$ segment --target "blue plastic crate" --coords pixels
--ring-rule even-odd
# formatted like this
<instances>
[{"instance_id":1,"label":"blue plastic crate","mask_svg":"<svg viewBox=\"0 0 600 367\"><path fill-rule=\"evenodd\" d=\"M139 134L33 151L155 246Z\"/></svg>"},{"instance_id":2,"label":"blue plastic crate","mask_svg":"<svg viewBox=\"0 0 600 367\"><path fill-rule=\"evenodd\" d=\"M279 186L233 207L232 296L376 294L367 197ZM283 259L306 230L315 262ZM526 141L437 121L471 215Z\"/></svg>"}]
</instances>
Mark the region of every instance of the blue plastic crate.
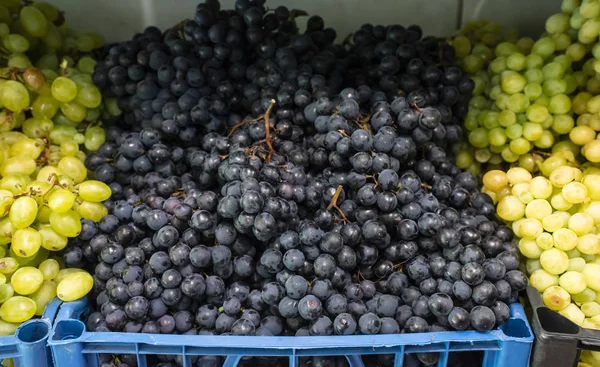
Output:
<instances>
[{"instance_id":1,"label":"blue plastic crate","mask_svg":"<svg viewBox=\"0 0 600 367\"><path fill-rule=\"evenodd\" d=\"M148 367L146 355L181 355L185 367L192 367L192 357L202 355L226 356L223 367L235 367L244 356L289 357L289 367L298 366L298 358L308 356L345 356L351 367L364 367L361 356L376 354L395 354L395 366L401 367L405 353L440 352L441 356L437 366L446 366L450 352L484 351L483 367L527 367L534 337L521 304L511 304L512 318L498 329L488 332L469 331L387 335L373 335L310 337L207 336L87 332L83 321L90 311L86 299L61 305L49 340L55 367L98 367L98 354L136 354L139 367Z\"/></svg>"},{"instance_id":2,"label":"blue plastic crate","mask_svg":"<svg viewBox=\"0 0 600 367\"><path fill-rule=\"evenodd\" d=\"M52 329L52 325L57 314L58 310L63 302L56 298L47 305L42 318L29 320L18 327L14 335L0 337L0 361L6 359L13 358L15 367L52 367L52 360L47 342L49 336Z\"/></svg>"}]
</instances>

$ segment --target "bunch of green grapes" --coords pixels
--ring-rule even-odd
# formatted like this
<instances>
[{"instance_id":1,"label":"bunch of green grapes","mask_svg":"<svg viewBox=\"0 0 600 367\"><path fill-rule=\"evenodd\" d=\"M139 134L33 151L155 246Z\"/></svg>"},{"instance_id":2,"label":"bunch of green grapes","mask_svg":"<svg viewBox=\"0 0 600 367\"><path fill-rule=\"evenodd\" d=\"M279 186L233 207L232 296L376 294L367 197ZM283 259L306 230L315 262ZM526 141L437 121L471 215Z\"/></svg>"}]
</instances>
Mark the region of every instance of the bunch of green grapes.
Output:
<instances>
[{"instance_id":1,"label":"bunch of green grapes","mask_svg":"<svg viewBox=\"0 0 600 367\"><path fill-rule=\"evenodd\" d=\"M103 202L111 196L110 188L102 182L88 179L88 172L84 164L86 153L96 151L106 139L100 120L116 108L105 108L100 91L93 83L91 75L96 61L86 53L102 45L102 38L91 32L75 32L69 29L63 15L52 5L42 2L30 4L12 0L0 0L0 126L0 335L10 334L21 323L37 315L41 315L47 303L56 296L65 301L75 300L87 294L93 286L92 276L80 269L61 269L64 261L56 254L68 245L68 239L78 236L82 229L81 220L100 221L108 212Z\"/></svg>"},{"instance_id":2,"label":"bunch of green grapes","mask_svg":"<svg viewBox=\"0 0 600 367\"><path fill-rule=\"evenodd\" d=\"M507 171L493 170L486 173L483 177L484 191L489 192L497 204L497 215L511 225L519 244L520 253L527 259L525 269L530 276L530 284L543 294L543 302L550 308L557 311L577 324L587 328L600 329L600 238L597 233L600 222L600 169L590 166L582 170L571 165L574 156L572 152L565 150L547 157L540 166L540 174L534 177L528 170L515 166Z\"/></svg>"}]
</instances>

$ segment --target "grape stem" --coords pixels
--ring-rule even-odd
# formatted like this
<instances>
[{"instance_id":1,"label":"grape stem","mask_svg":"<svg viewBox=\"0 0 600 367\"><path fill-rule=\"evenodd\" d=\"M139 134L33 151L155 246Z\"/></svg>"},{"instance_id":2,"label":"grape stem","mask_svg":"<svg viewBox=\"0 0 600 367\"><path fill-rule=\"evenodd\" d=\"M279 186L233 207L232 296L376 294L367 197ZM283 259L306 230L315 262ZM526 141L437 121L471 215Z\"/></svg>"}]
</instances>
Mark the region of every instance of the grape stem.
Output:
<instances>
[{"instance_id":1,"label":"grape stem","mask_svg":"<svg viewBox=\"0 0 600 367\"><path fill-rule=\"evenodd\" d=\"M341 194L343 187L344 186L340 185L336 188L336 190L329 205L328 205L327 209L330 210L334 208L336 209L342 218L343 222L346 223L348 221L343 212L337 205L337 201L339 197Z\"/></svg>"},{"instance_id":2,"label":"grape stem","mask_svg":"<svg viewBox=\"0 0 600 367\"><path fill-rule=\"evenodd\" d=\"M272 109L276 102L275 99L271 99L270 103L264 115L265 129L265 138L267 146L269 150L268 154L266 158L266 162L269 163L272 155L275 151L272 145L270 137L270 131L269 116L272 110Z\"/></svg>"}]
</instances>

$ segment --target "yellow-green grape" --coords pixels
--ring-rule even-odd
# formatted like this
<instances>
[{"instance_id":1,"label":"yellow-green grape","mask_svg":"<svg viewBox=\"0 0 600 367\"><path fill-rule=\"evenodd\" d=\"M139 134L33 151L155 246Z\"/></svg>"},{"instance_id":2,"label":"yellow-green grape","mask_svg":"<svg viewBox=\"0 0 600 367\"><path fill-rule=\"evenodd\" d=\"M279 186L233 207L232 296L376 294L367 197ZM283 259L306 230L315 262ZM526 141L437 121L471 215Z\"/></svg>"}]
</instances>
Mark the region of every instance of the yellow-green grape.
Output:
<instances>
[{"instance_id":1,"label":"yellow-green grape","mask_svg":"<svg viewBox=\"0 0 600 367\"><path fill-rule=\"evenodd\" d=\"M63 213L69 210L73 207L76 198L74 194L69 190L60 188L56 190L51 193L47 200L47 204L50 209L54 212L59 213Z\"/></svg>"},{"instance_id":2,"label":"yellow-green grape","mask_svg":"<svg viewBox=\"0 0 600 367\"><path fill-rule=\"evenodd\" d=\"M14 175L22 175L29 176L35 171L36 167L36 163L34 159L30 159L23 157L12 157L0 163L0 174L4 177Z\"/></svg>"},{"instance_id":3,"label":"yellow-green grape","mask_svg":"<svg viewBox=\"0 0 600 367\"><path fill-rule=\"evenodd\" d=\"M104 130L101 127L93 126L87 128L84 135L85 139L84 144L87 150L93 152L98 150L102 144L106 141L106 138Z\"/></svg>"},{"instance_id":4,"label":"yellow-green grape","mask_svg":"<svg viewBox=\"0 0 600 367\"><path fill-rule=\"evenodd\" d=\"M46 95L39 95L34 101L31 107L31 111L34 118L41 119L49 119L53 118L56 114L59 108L59 103L54 97Z\"/></svg>"},{"instance_id":5,"label":"yellow-green grape","mask_svg":"<svg viewBox=\"0 0 600 367\"><path fill-rule=\"evenodd\" d=\"M535 240L531 239L522 238L519 242L519 249L522 255L529 259L539 259L543 251L543 249L538 246Z\"/></svg>"},{"instance_id":6,"label":"yellow-green grape","mask_svg":"<svg viewBox=\"0 0 600 367\"><path fill-rule=\"evenodd\" d=\"M526 204L525 215L528 218L534 218L540 221L542 221L546 218L551 215L553 211L551 206L547 200L541 199L535 199Z\"/></svg>"},{"instance_id":7,"label":"yellow-green grape","mask_svg":"<svg viewBox=\"0 0 600 367\"><path fill-rule=\"evenodd\" d=\"M589 263L585 265L585 266L582 272L588 285L588 287L595 291L600 291L600 264L595 264Z\"/></svg>"},{"instance_id":8,"label":"yellow-green grape","mask_svg":"<svg viewBox=\"0 0 600 367\"><path fill-rule=\"evenodd\" d=\"M3 38L3 44L6 49L15 54L20 54L26 52L30 48L30 44L26 37L19 34L9 34Z\"/></svg>"},{"instance_id":9,"label":"yellow-green grape","mask_svg":"<svg viewBox=\"0 0 600 367\"><path fill-rule=\"evenodd\" d=\"M75 183L79 183L83 182L86 178L87 174L87 170L85 166L82 161L77 158L73 157L62 157L57 166L60 170L73 179Z\"/></svg>"},{"instance_id":10,"label":"yellow-green grape","mask_svg":"<svg viewBox=\"0 0 600 367\"><path fill-rule=\"evenodd\" d=\"M529 239L536 239L543 231L542 223L538 220L533 218L529 218L521 221L519 229L522 238Z\"/></svg>"},{"instance_id":11,"label":"yellow-green grape","mask_svg":"<svg viewBox=\"0 0 600 367\"><path fill-rule=\"evenodd\" d=\"M59 251L66 247L68 243L68 239L67 237L57 233L51 226L46 226L39 229L39 233L42 241L41 246L46 249L50 251Z\"/></svg>"},{"instance_id":12,"label":"yellow-green grape","mask_svg":"<svg viewBox=\"0 0 600 367\"><path fill-rule=\"evenodd\" d=\"M544 290L542 297L545 305L551 309L558 311L563 309L569 305L571 301L570 294L565 290L559 286L550 286Z\"/></svg>"},{"instance_id":13,"label":"yellow-green grape","mask_svg":"<svg viewBox=\"0 0 600 367\"><path fill-rule=\"evenodd\" d=\"M26 6L21 9L20 15L20 19L21 23L27 32L32 36L37 37L41 37L46 33L47 29L47 21L45 16L40 10L35 7L31 6Z\"/></svg>"},{"instance_id":14,"label":"yellow-green grape","mask_svg":"<svg viewBox=\"0 0 600 367\"><path fill-rule=\"evenodd\" d=\"M10 209L9 215L13 228L18 229L22 229L30 226L34 221L37 215L38 209L38 205L36 201L30 197L24 196L16 199L12 205Z\"/></svg>"},{"instance_id":15,"label":"yellow-green grape","mask_svg":"<svg viewBox=\"0 0 600 367\"><path fill-rule=\"evenodd\" d=\"M5 284L1 286L0 287L0 303L3 303L14 295L14 290L13 290L11 285L9 284Z\"/></svg>"},{"instance_id":16,"label":"yellow-green grape","mask_svg":"<svg viewBox=\"0 0 600 367\"><path fill-rule=\"evenodd\" d=\"M569 304L564 308L560 310L559 309L559 313L578 325L581 325L585 319L585 316L581 310L576 305L571 303L572 304Z\"/></svg>"},{"instance_id":17,"label":"yellow-green grape","mask_svg":"<svg viewBox=\"0 0 600 367\"><path fill-rule=\"evenodd\" d=\"M53 212L50 215L50 223L54 231L59 234L66 237L75 237L81 232L81 228L80 215L71 209L63 213L59 213Z\"/></svg>"},{"instance_id":18,"label":"yellow-green grape","mask_svg":"<svg viewBox=\"0 0 600 367\"><path fill-rule=\"evenodd\" d=\"M575 179L575 173L571 166L563 166L557 168L553 170L549 177L550 181L554 187L561 188L570 183Z\"/></svg>"},{"instance_id":19,"label":"yellow-green grape","mask_svg":"<svg viewBox=\"0 0 600 367\"><path fill-rule=\"evenodd\" d=\"M497 212L498 216L504 220L509 221L514 221L519 219L523 217L525 213L525 205L515 196L510 195L503 198L498 204L497 208Z\"/></svg>"},{"instance_id":20,"label":"yellow-green grape","mask_svg":"<svg viewBox=\"0 0 600 367\"><path fill-rule=\"evenodd\" d=\"M543 250L547 250L552 248L553 246L553 238L551 234L546 232L543 232L535 238L535 239L537 246Z\"/></svg>"},{"instance_id":21,"label":"yellow-green grape","mask_svg":"<svg viewBox=\"0 0 600 367\"><path fill-rule=\"evenodd\" d=\"M575 232L578 236L582 236L590 232L594 227L594 218L590 215L586 213L575 213L569 218L568 223L568 228Z\"/></svg>"},{"instance_id":22,"label":"yellow-green grape","mask_svg":"<svg viewBox=\"0 0 600 367\"><path fill-rule=\"evenodd\" d=\"M101 93L95 85L86 83L80 86L78 93L76 97L76 101L83 106L87 108L95 108L99 106L102 100Z\"/></svg>"},{"instance_id":23,"label":"yellow-green grape","mask_svg":"<svg viewBox=\"0 0 600 367\"><path fill-rule=\"evenodd\" d=\"M50 280L55 279L58 274L60 270L60 265L56 260L52 259L47 259L42 262L38 267L38 268L42 273L44 280Z\"/></svg>"},{"instance_id":24,"label":"yellow-green grape","mask_svg":"<svg viewBox=\"0 0 600 367\"><path fill-rule=\"evenodd\" d=\"M578 238L577 234L573 231L569 229L565 228L560 228L552 233L554 245L557 249L564 251L568 251L576 248L578 242Z\"/></svg>"},{"instance_id":25,"label":"yellow-green grape","mask_svg":"<svg viewBox=\"0 0 600 367\"><path fill-rule=\"evenodd\" d=\"M546 178L541 176L537 176L532 179L529 184L530 191L535 199L547 199L552 195L553 187L552 183Z\"/></svg>"},{"instance_id":26,"label":"yellow-green grape","mask_svg":"<svg viewBox=\"0 0 600 367\"><path fill-rule=\"evenodd\" d=\"M17 327L18 329L19 324L6 322L1 320L0 321L0 336L10 336L15 334Z\"/></svg>"},{"instance_id":27,"label":"yellow-green grape","mask_svg":"<svg viewBox=\"0 0 600 367\"><path fill-rule=\"evenodd\" d=\"M98 222L108 214L108 209L101 203L96 203L84 201L77 206L76 211L81 217L81 218L91 220L95 222Z\"/></svg>"},{"instance_id":28,"label":"yellow-green grape","mask_svg":"<svg viewBox=\"0 0 600 367\"><path fill-rule=\"evenodd\" d=\"M34 316L37 309L36 303L31 299L26 297L20 296L16 296L9 299L3 303L0 307L0 318L7 322L16 323L20 323L26 321L30 319Z\"/></svg>"},{"instance_id":29,"label":"yellow-green grape","mask_svg":"<svg viewBox=\"0 0 600 367\"><path fill-rule=\"evenodd\" d=\"M19 229L13 233L11 250L13 248L14 253L21 257L29 257L35 255L41 246L42 241L40 233L36 230L32 228L28 227L29 228Z\"/></svg>"},{"instance_id":30,"label":"yellow-green grape","mask_svg":"<svg viewBox=\"0 0 600 367\"><path fill-rule=\"evenodd\" d=\"M562 191L562 195L566 201L572 204L576 204L581 203L586 199L587 195L587 190L586 186L581 183L577 182L571 182L563 187Z\"/></svg>"},{"instance_id":31,"label":"yellow-green grape","mask_svg":"<svg viewBox=\"0 0 600 367\"><path fill-rule=\"evenodd\" d=\"M585 266L586 263L584 259L580 257L569 258L569 264L568 271L570 271L581 272Z\"/></svg>"},{"instance_id":32,"label":"yellow-green grape","mask_svg":"<svg viewBox=\"0 0 600 367\"><path fill-rule=\"evenodd\" d=\"M582 253L590 255L594 255L600 253L600 240L597 235L593 234L587 234L579 237L577 245L577 249Z\"/></svg>"},{"instance_id":33,"label":"yellow-green grape","mask_svg":"<svg viewBox=\"0 0 600 367\"><path fill-rule=\"evenodd\" d=\"M91 291L93 284L93 277L86 272L80 271L82 272L76 272L67 276L58 283L57 292L57 297L63 301L67 302L76 300L84 296Z\"/></svg>"},{"instance_id":34,"label":"yellow-green grape","mask_svg":"<svg viewBox=\"0 0 600 367\"><path fill-rule=\"evenodd\" d=\"M578 294L571 295L573 301L579 303L585 303L589 302L594 301L596 297L596 293L592 290L590 288L586 288L584 291Z\"/></svg>"},{"instance_id":35,"label":"yellow-green grape","mask_svg":"<svg viewBox=\"0 0 600 367\"><path fill-rule=\"evenodd\" d=\"M38 269L34 267L23 267L14 272L11 278L11 285L16 293L23 295L28 295L33 293L37 291L41 286L44 280L42 272Z\"/></svg>"},{"instance_id":36,"label":"yellow-green grape","mask_svg":"<svg viewBox=\"0 0 600 367\"><path fill-rule=\"evenodd\" d=\"M77 188L78 190L78 196L83 200L91 202L102 202L110 198L111 192L109 186L104 183L100 181L94 180L88 180L79 184Z\"/></svg>"},{"instance_id":37,"label":"yellow-green grape","mask_svg":"<svg viewBox=\"0 0 600 367\"><path fill-rule=\"evenodd\" d=\"M44 312L46 305L56 296L57 286L56 282L49 280L45 280L37 291L29 296L37 305L35 316L42 316Z\"/></svg>"},{"instance_id":38,"label":"yellow-green grape","mask_svg":"<svg viewBox=\"0 0 600 367\"><path fill-rule=\"evenodd\" d=\"M543 269L539 269L532 272L529 281L530 285L537 289L540 293L552 286L555 286L559 284L559 275L552 274Z\"/></svg>"},{"instance_id":39,"label":"yellow-green grape","mask_svg":"<svg viewBox=\"0 0 600 367\"><path fill-rule=\"evenodd\" d=\"M69 102L76 98L77 94L77 87L75 83L70 79L62 76L55 79L52 83L51 89L52 97L61 102Z\"/></svg>"},{"instance_id":40,"label":"yellow-green grape","mask_svg":"<svg viewBox=\"0 0 600 367\"><path fill-rule=\"evenodd\" d=\"M569 258L565 252L556 248L543 251L540 256L540 263L544 269L550 273L558 275L564 273L568 269L569 263ZM554 242L556 246L556 239Z\"/></svg>"},{"instance_id":41,"label":"yellow-green grape","mask_svg":"<svg viewBox=\"0 0 600 367\"><path fill-rule=\"evenodd\" d=\"M25 86L21 83L12 80L8 80L3 83L0 87L0 101L5 107L11 111L15 112L19 112L24 110L29 107L30 100L28 91Z\"/></svg>"},{"instance_id":42,"label":"yellow-green grape","mask_svg":"<svg viewBox=\"0 0 600 367\"><path fill-rule=\"evenodd\" d=\"M60 104L60 109L66 118L75 123L80 122L84 120L87 114L87 109L82 105L75 101L70 102L65 102Z\"/></svg>"},{"instance_id":43,"label":"yellow-green grape","mask_svg":"<svg viewBox=\"0 0 600 367\"><path fill-rule=\"evenodd\" d=\"M596 302L588 302L581 305L581 310L587 318L588 317L592 317L600 314L600 305Z\"/></svg>"},{"instance_id":44,"label":"yellow-green grape","mask_svg":"<svg viewBox=\"0 0 600 367\"><path fill-rule=\"evenodd\" d=\"M571 294L577 294L583 292L587 288L587 284L585 280L585 276L580 273L572 271L567 271L559 277L559 285L564 289Z\"/></svg>"},{"instance_id":45,"label":"yellow-green grape","mask_svg":"<svg viewBox=\"0 0 600 367\"><path fill-rule=\"evenodd\" d=\"M55 279L53 279L57 284L61 282L62 280L68 276L77 272L84 272L84 270L77 268L63 268L65 269L61 269Z\"/></svg>"}]
</instances>

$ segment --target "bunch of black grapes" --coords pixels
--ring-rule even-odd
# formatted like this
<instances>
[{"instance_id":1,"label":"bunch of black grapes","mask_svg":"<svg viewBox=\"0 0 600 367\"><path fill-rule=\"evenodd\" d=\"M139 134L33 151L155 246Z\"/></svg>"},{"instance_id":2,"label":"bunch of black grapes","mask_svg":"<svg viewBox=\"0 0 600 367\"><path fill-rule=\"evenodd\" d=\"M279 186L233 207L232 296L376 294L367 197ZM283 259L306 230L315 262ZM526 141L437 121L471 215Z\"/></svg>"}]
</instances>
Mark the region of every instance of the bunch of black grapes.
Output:
<instances>
[{"instance_id":1,"label":"bunch of black grapes","mask_svg":"<svg viewBox=\"0 0 600 367\"><path fill-rule=\"evenodd\" d=\"M305 33L297 32L295 12L283 7L268 11L263 1L238 0L234 10L223 10L215 0L198 5L194 18L163 33L151 27L131 40L108 47L93 76L107 98L115 98L123 115L106 126L107 142L85 160L94 177L110 185L113 196L105 202L110 214L97 224L85 220L83 232L64 253L67 266L87 267L95 277L93 312L87 320L87 330L200 335L336 335L409 333L474 329L487 332L510 318L509 304L515 302L528 281L518 269L519 258L511 230L497 222L491 197L478 192L478 179L456 167L448 146L462 137L461 127L474 84L454 61L453 49L441 40L423 36L419 27L364 25L342 44L335 44L336 34L317 16L309 17ZM221 365L222 357L204 356L193 359L197 366ZM159 355L160 366L182 365L181 357ZM307 365L328 365L339 360L317 357L301 361ZM418 354L415 363L437 363L437 354ZM389 366L393 359L381 357L375 363ZM120 364L136 364L127 357Z\"/></svg>"}]
</instances>

